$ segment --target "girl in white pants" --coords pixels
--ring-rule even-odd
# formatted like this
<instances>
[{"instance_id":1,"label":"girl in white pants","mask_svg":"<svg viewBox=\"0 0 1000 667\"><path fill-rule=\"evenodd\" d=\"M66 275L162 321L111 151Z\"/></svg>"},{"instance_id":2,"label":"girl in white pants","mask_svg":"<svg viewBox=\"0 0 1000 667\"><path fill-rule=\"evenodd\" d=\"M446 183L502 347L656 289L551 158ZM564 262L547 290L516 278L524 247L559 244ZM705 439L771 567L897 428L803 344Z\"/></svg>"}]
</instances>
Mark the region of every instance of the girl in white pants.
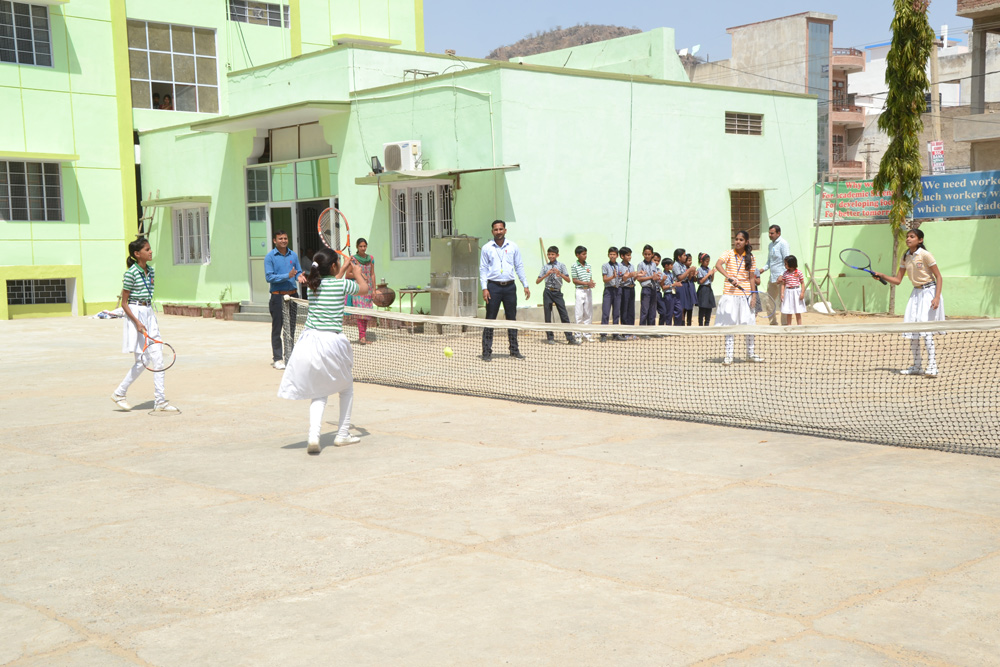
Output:
<instances>
[{"instance_id":1,"label":"girl in white pants","mask_svg":"<svg viewBox=\"0 0 1000 667\"><path fill-rule=\"evenodd\" d=\"M342 331L346 296L363 296L368 294L369 286L360 265L352 260L346 262L342 269L339 265L337 252L323 248L315 254L308 278L304 279L309 288L309 309L304 332L294 347L284 372L278 392L279 397L292 400L310 400L310 423L307 442L307 452L314 455L320 453L320 433L323 415L329 395L338 393L340 400L339 428L333 444L339 446L357 443L360 439L349 432L353 402L353 351L350 343Z\"/></svg>"},{"instance_id":2,"label":"girl in white pants","mask_svg":"<svg viewBox=\"0 0 1000 667\"><path fill-rule=\"evenodd\" d=\"M159 337L158 323L152 305L154 281L154 269L147 264L152 258L151 247L146 239L139 238L129 244L128 268L123 277L123 289L121 295L122 308L126 316L123 333L123 352L134 354L134 363L110 399L124 411L129 411L133 408L126 400L127 390L145 369L142 360L142 352L146 344L146 335L155 338ZM167 401L164 390L164 372L153 373L154 391L154 412L177 413L178 409ZM159 345L150 348L154 364L159 360Z\"/></svg>"},{"instance_id":3,"label":"girl in white pants","mask_svg":"<svg viewBox=\"0 0 1000 667\"><path fill-rule=\"evenodd\" d=\"M920 228L908 231L905 240L908 250L904 255L895 276L874 272L875 279L882 278L893 285L899 285L906 274L913 284L913 290L907 304L904 316L904 322L922 322L945 321L945 315L942 296L943 280L935 259L926 249L923 243L924 233ZM931 332L903 333L904 338L910 339L913 365L899 372L904 375L923 375L929 377L937 377L938 373L933 336ZM929 361L925 369L922 365L920 342L923 338Z\"/></svg>"}]
</instances>

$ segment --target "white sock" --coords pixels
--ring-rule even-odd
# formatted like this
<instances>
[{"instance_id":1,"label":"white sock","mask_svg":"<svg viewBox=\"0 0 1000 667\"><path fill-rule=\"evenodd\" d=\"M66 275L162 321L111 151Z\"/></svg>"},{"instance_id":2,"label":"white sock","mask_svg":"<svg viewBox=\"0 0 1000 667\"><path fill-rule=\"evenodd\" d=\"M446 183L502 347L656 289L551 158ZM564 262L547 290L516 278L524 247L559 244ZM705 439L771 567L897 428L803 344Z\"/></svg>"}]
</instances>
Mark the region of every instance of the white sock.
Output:
<instances>
[{"instance_id":1,"label":"white sock","mask_svg":"<svg viewBox=\"0 0 1000 667\"><path fill-rule=\"evenodd\" d=\"M913 358L913 365L916 369L921 367L921 362L920 341L919 336L915 335L910 341Z\"/></svg>"},{"instance_id":2,"label":"white sock","mask_svg":"<svg viewBox=\"0 0 1000 667\"><path fill-rule=\"evenodd\" d=\"M349 430L351 421L351 416L353 404L353 384L340 393L340 418L337 436L350 436Z\"/></svg>"},{"instance_id":3,"label":"white sock","mask_svg":"<svg viewBox=\"0 0 1000 667\"><path fill-rule=\"evenodd\" d=\"M327 403L327 397L312 399L309 411L310 416L309 439L318 439L321 431L323 413Z\"/></svg>"},{"instance_id":4,"label":"white sock","mask_svg":"<svg viewBox=\"0 0 1000 667\"><path fill-rule=\"evenodd\" d=\"M928 355L928 368L936 368L935 350L935 346L932 335L926 335L924 338L925 345Z\"/></svg>"}]
</instances>

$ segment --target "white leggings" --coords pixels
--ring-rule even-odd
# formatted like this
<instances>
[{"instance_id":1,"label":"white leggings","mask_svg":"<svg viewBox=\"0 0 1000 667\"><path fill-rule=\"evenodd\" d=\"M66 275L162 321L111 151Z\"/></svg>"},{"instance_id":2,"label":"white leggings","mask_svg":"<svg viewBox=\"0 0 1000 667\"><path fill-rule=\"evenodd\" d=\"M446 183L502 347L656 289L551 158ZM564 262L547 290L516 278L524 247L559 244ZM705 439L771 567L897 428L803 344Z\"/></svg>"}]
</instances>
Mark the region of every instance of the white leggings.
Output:
<instances>
[{"instance_id":1,"label":"white leggings","mask_svg":"<svg viewBox=\"0 0 1000 667\"><path fill-rule=\"evenodd\" d=\"M339 394L340 400L340 408L338 436L348 436L350 427L353 402L353 384ZM309 410L310 416L309 438L318 438L321 430L323 413L327 405L328 397L312 399Z\"/></svg>"},{"instance_id":2,"label":"white leggings","mask_svg":"<svg viewBox=\"0 0 1000 667\"><path fill-rule=\"evenodd\" d=\"M142 362L141 352L134 352L135 363L129 370L125 377L115 392L116 395L124 397L130 386L139 376L146 369ZM164 387L164 371L153 372L154 395L156 403L162 403L166 402ZM151 356L154 363L162 359L159 349L160 346L150 346Z\"/></svg>"},{"instance_id":3,"label":"white leggings","mask_svg":"<svg viewBox=\"0 0 1000 667\"><path fill-rule=\"evenodd\" d=\"M923 338L928 355L928 368L936 368L935 349L935 345L933 339L933 335L929 334L920 334L919 338L915 336L910 340L914 362L913 365L918 368L921 367L921 362L920 339Z\"/></svg>"},{"instance_id":4,"label":"white leggings","mask_svg":"<svg viewBox=\"0 0 1000 667\"><path fill-rule=\"evenodd\" d=\"M734 350L734 335L727 335L725 338L725 354L726 358L732 358ZM755 344L754 335L746 335L746 345L748 358L754 355Z\"/></svg>"}]
</instances>

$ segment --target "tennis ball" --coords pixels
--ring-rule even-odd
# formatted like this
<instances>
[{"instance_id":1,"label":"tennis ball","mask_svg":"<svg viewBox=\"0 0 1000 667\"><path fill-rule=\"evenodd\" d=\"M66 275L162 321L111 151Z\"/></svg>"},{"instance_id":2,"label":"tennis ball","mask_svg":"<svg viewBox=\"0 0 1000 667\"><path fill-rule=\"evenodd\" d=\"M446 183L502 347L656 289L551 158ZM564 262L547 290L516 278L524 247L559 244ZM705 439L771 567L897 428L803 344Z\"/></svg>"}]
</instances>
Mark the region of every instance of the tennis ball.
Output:
<instances>
[{"instance_id":1,"label":"tennis ball","mask_svg":"<svg viewBox=\"0 0 1000 667\"><path fill-rule=\"evenodd\" d=\"M452 349L449 347L445 347L443 351L446 358L452 358L454 354Z\"/></svg>"}]
</instances>

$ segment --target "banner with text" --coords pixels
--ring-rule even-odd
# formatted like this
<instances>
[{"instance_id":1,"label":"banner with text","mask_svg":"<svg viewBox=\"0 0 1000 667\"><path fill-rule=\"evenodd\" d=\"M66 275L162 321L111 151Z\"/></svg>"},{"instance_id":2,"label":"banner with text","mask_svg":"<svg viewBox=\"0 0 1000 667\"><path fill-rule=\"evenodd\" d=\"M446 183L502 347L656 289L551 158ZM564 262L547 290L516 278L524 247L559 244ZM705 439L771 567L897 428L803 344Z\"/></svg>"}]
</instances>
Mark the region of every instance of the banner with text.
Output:
<instances>
[{"instance_id":1,"label":"banner with text","mask_svg":"<svg viewBox=\"0 0 1000 667\"><path fill-rule=\"evenodd\" d=\"M922 177L923 199L914 202L913 218L919 220L957 218L969 218L1000 215L1000 171L982 171L959 174L940 174ZM888 219L891 206L891 191L873 192L871 180L861 181L844 181L824 184L821 191L817 183L817 195L820 199L820 221L882 221Z\"/></svg>"}]
</instances>

